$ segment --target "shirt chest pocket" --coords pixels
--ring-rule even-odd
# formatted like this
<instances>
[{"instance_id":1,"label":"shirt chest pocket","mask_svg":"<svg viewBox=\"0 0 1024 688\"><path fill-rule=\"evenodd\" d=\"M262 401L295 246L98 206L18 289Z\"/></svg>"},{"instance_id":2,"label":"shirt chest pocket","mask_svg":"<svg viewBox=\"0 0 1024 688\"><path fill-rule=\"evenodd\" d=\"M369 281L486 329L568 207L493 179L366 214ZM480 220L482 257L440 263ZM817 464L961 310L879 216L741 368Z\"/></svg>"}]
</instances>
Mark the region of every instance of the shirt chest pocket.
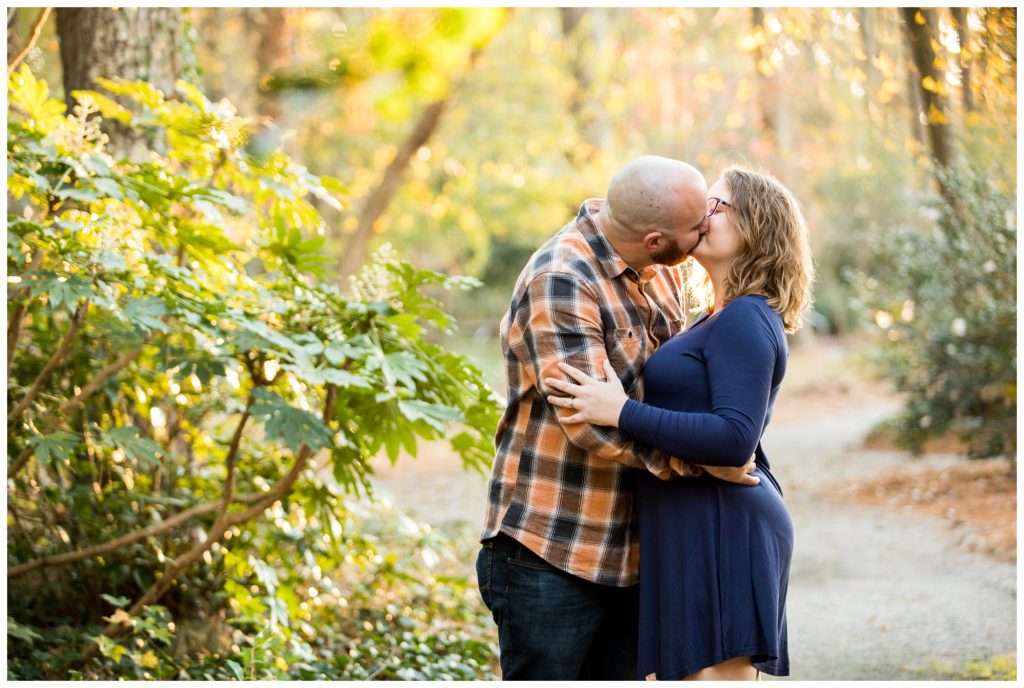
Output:
<instances>
[{"instance_id":1,"label":"shirt chest pocket","mask_svg":"<svg viewBox=\"0 0 1024 688\"><path fill-rule=\"evenodd\" d=\"M646 360L647 352L646 334L642 326L617 328L604 331L605 346L609 359L628 393L638 384Z\"/></svg>"}]
</instances>

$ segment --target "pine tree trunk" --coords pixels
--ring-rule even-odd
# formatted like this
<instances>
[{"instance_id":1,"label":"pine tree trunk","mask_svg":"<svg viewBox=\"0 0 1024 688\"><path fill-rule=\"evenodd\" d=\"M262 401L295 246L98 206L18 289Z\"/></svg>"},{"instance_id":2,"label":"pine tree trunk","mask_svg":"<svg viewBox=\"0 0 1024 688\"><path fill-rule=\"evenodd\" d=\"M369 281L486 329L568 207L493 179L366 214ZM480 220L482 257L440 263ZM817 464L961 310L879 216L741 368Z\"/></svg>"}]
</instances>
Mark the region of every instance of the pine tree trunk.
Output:
<instances>
[{"instance_id":1,"label":"pine tree trunk","mask_svg":"<svg viewBox=\"0 0 1024 688\"><path fill-rule=\"evenodd\" d=\"M81 89L97 89L95 79L99 77L127 80L145 80L168 96L174 94L174 82L183 73L184 19L181 9L153 7L137 8L57 8L57 23L66 101L70 110L76 104L71 92ZM130 131L114 122L104 121L104 129L110 138L109 148L114 155L129 157L142 153L149 144L139 133Z\"/></svg>"}]
</instances>

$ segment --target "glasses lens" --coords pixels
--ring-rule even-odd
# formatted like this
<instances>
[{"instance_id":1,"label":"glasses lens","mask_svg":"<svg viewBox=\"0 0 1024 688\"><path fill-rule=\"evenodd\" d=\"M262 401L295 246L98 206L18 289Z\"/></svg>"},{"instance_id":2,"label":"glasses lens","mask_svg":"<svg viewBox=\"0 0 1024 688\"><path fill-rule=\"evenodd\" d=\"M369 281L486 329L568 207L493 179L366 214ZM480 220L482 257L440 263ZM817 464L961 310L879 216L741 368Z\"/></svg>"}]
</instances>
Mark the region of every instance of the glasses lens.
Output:
<instances>
[{"instance_id":1,"label":"glasses lens","mask_svg":"<svg viewBox=\"0 0 1024 688\"><path fill-rule=\"evenodd\" d=\"M707 204L707 216L709 217L714 214L717 210L720 200L716 198L709 198Z\"/></svg>"}]
</instances>

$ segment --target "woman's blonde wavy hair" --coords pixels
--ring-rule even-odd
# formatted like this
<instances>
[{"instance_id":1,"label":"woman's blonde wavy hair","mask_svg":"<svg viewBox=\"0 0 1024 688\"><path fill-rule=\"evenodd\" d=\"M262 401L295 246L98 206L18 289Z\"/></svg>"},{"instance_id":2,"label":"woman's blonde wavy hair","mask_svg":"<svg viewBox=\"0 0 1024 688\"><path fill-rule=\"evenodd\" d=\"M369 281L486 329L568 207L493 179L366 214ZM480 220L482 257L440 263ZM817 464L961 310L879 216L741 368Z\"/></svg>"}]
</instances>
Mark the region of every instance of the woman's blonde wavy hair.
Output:
<instances>
[{"instance_id":1,"label":"woman's blonde wavy hair","mask_svg":"<svg viewBox=\"0 0 1024 688\"><path fill-rule=\"evenodd\" d=\"M811 305L814 270L806 223L794 197L779 181L770 175L732 165L722 173L732 193L727 210L739 234L739 248L725 278L725 303L744 295L759 294L766 296L768 305L781 315L786 333L793 333L801 327L805 313ZM697 304L705 308L715 307L713 286L706 272L698 264L690 269L690 292Z\"/></svg>"}]
</instances>

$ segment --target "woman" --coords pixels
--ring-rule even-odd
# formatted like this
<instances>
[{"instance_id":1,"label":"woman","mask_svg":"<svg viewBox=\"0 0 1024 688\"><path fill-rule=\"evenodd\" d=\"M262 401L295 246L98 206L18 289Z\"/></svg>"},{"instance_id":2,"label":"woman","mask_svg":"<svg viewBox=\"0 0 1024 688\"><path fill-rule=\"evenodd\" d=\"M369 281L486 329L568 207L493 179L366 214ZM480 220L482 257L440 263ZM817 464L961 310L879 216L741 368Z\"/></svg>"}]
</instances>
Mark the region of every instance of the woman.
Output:
<instances>
[{"instance_id":1,"label":"woman","mask_svg":"<svg viewBox=\"0 0 1024 688\"><path fill-rule=\"evenodd\" d=\"M546 383L571 397L548 397L553 404L578 411L564 421L618 426L625 438L648 444L696 465L741 466L754 454L759 485L750 487L718 481L706 473L698 478L662 481L649 474L637 473L636 505L640 535L640 612L639 677L651 679L755 679L760 671L780 676L789 674L785 606L793 539L792 523L760 443L785 371L788 355L785 333L796 331L809 304L813 269L804 220L792 195L773 177L732 166L709 190L707 230L691 253L707 274L696 290L706 303L706 313L651 355L644 371L645 402L629 400L609 363L605 363L606 382L598 381L563 363L559 367L578 384L547 378Z\"/></svg>"}]
</instances>

